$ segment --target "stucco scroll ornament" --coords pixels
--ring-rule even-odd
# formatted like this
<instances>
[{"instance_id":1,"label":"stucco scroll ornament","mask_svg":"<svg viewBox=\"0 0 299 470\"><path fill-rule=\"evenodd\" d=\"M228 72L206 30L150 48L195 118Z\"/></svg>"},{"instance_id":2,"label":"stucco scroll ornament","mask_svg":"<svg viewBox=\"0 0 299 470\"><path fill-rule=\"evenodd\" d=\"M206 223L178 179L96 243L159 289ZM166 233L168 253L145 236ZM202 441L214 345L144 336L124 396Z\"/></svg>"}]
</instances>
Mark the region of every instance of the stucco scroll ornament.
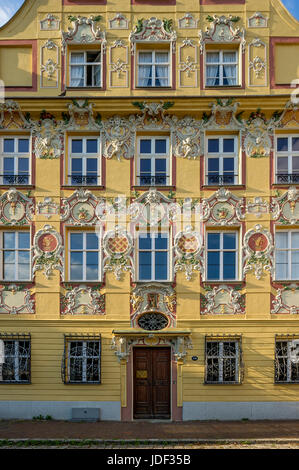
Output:
<instances>
[{"instance_id":1,"label":"stucco scroll ornament","mask_svg":"<svg viewBox=\"0 0 299 470\"><path fill-rule=\"evenodd\" d=\"M183 117L185 118L179 120L174 116L170 117L172 118L167 117L166 121L170 123L173 130L172 134L173 138L173 143L175 156L178 157L190 159L194 159L200 156L202 152L201 143L202 122L195 119L189 116Z\"/></svg>"},{"instance_id":2,"label":"stucco scroll ornament","mask_svg":"<svg viewBox=\"0 0 299 470\"><path fill-rule=\"evenodd\" d=\"M203 199L201 207L202 213L202 219L210 225L231 225L240 224L241 221L245 219L245 213L244 198L239 198L230 192L227 188L222 187L208 198Z\"/></svg>"},{"instance_id":3,"label":"stucco scroll ornament","mask_svg":"<svg viewBox=\"0 0 299 470\"><path fill-rule=\"evenodd\" d=\"M116 226L114 230L105 233L103 240L103 247L105 255L104 262L104 272L112 271L116 279L121 280L122 273L131 272L134 277L134 264L132 256L133 244L133 238L126 230L119 226Z\"/></svg>"},{"instance_id":4,"label":"stucco scroll ornament","mask_svg":"<svg viewBox=\"0 0 299 470\"><path fill-rule=\"evenodd\" d=\"M245 36L245 30L238 27L236 28L233 27L234 23L238 22L241 19L238 17L233 17L231 14L227 17L223 15L219 17L216 15L212 16L208 15L207 20L210 22L210 26L206 28L206 31L199 30L199 36L200 52L203 53L204 49L204 44L207 42L214 41L217 43L224 43L239 42L242 48L242 52L245 53L245 47L246 43Z\"/></svg>"},{"instance_id":5,"label":"stucco scroll ornament","mask_svg":"<svg viewBox=\"0 0 299 470\"><path fill-rule=\"evenodd\" d=\"M203 250L202 239L201 235L193 230L191 225L184 230L180 232L175 236L174 245L175 258L174 261L174 272L182 271L185 272L186 279L189 281L192 279L194 272L198 271L204 274L204 265Z\"/></svg>"},{"instance_id":6,"label":"stucco scroll ornament","mask_svg":"<svg viewBox=\"0 0 299 470\"><path fill-rule=\"evenodd\" d=\"M33 257L32 261L33 271L33 278L37 270L43 270L43 273L48 280L54 270L59 270L62 278L63 276L63 251L62 238L58 232L50 225L44 225L44 227L35 234L33 244Z\"/></svg>"},{"instance_id":7,"label":"stucco scroll ornament","mask_svg":"<svg viewBox=\"0 0 299 470\"><path fill-rule=\"evenodd\" d=\"M34 146L35 153L37 158L46 159L60 159L63 149L63 127L61 123L56 121L53 115L49 114L51 113L42 112L39 121L35 122L32 131L32 135L35 137Z\"/></svg>"},{"instance_id":8,"label":"stucco scroll ornament","mask_svg":"<svg viewBox=\"0 0 299 470\"><path fill-rule=\"evenodd\" d=\"M69 18L73 25L73 28L69 27L67 32L62 32L62 49L64 54L65 52L67 43L76 44L85 44L96 43L100 42L103 48L107 47L106 46L106 39L105 32L102 32L97 24L101 17L102 16L92 16L88 17L82 16L75 17L70 15Z\"/></svg>"},{"instance_id":9,"label":"stucco scroll ornament","mask_svg":"<svg viewBox=\"0 0 299 470\"><path fill-rule=\"evenodd\" d=\"M19 105L16 101L12 100L6 100L0 103L0 128L15 128L28 129L32 127L33 123L30 118L30 114L28 113L23 114Z\"/></svg>"},{"instance_id":10,"label":"stucco scroll ornament","mask_svg":"<svg viewBox=\"0 0 299 470\"><path fill-rule=\"evenodd\" d=\"M133 127L129 119L123 118L118 116L114 116L109 119L102 122L103 135L104 157L110 159L115 156L119 161L122 158L128 159L134 157L135 145L135 139L134 124Z\"/></svg>"},{"instance_id":11,"label":"stucco scroll ornament","mask_svg":"<svg viewBox=\"0 0 299 470\"><path fill-rule=\"evenodd\" d=\"M273 130L274 122L272 119L268 121L263 113L258 109L256 112L252 113L246 123L246 133L244 141L244 147L247 157L257 158L260 157L269 157L272 146L271 135Z\"/></svg>"},{"instance_id":12,"label":"stucco scroll ornament","mask_svg":"<svg viewBox=\"0 0 299 470\"><path fill-rule=\"evenodd\" d=\"M73 194L67 198L63 198L61 204L61 221L77 226L85 226L96 225L100 218L100 205L102 209L105 200L98 198L92 194L90 190L87 190L83 188L78 188Z\"/></svg>"},{"instance_id":13,"label":"stucco scroll ornament","mask_svg":"<svg viewBox=\"0 0 299 470\"><path fill-rule=\"evenodd\" d=\"M298 223L299 219L299 192L295 186L290 186L287 192L281 196L276 198L272 198L270 207L273 217L273 219L278 221L278 224L284 225L289 224L294 225Z\"/></svg>"},{"instance_id":14,"label":"stucco scroll ornament","mask_svg":"<svg viewBox=\"0 0 299 470\"><path fill-rule=\"evenodd\" d=\"M211 109L210 116L204 113L203 118L203 128L209 130L216 130L227 129L240 131L242 132L245 128L243 120L241 118L242 112L237 113L239 103L234 101L234 98L230 98L224 99L219 98L214 102L210 103Z\"/></svg>"},{"instance_id":15,"label":"stucco scroll ornament","mask_svg":"<svg viewBox=\"0 0 299 470\"><path fill-rule=\"evenodd\" d=\"M162 20L155 17L152 17L148 19L142 19L138 20L134 30L129 34L129 40L132 46L131 52L133 56L135 53L135 43L147 41L152 42L171 42L174 50L177 37L176 33L173 29L172 24L172 20Z\"/></svg>"},{"instance_id":16,"label":"stucco scroll ornament","mask_svg":"<svg viewBox=\"0 0 299 470\"><path fill-rule=\"evenodd\" d=\"M46 196L43 201L39 201L36 205L36 210L38 215L42 215L49 219L54 215L58 214L59 208L59 204L58 204L50 197Z\"/></svg>"},{"instance_id":17,"label":"stucco scroll ornament","mask_svg":"<svg viewBox=\"0 0 299 470\"><path fill-rule=\"evenodd\" d=\"M64 128L69 131L72 130L78 130L85 129L83 130L101 131L101 119L98 113L94 118L93 106L95 105L92 103L88 103L87 99L82 99L78 100L72 100L72 103L68 105L68 112L64 116Z\"/></svg>"},{"instance_id":18,"label":"stucco scroll ornament","mask_svg":"<svg viewBox=\"0 0 299 470\"><path fill-rule=\"evenodd\" d=\"M277 293L275 297L272 301L272 307L271 314L285 313L294 314L299 314L299 284L291 284L277 289Z\"/></svg>"},{"instance_id":19,"label":"stucco scroll ornament","mask_svg":"<svg viewBox=\"0 0 299 470\"><path fill-rule=\"evenodd\" d=\"M273 276L273 249L274 249L272 236L270 232L262 227L261 225L257 224L254 228L247 231L244 237L243 248L243 273L244 275L251 271L254 271L255 276L258 280L262 278L263 271L269 272Z\"/></svg>"},{"instance_id":20,"label":"stucco scroll ornament","mask_svg":"<svg viewBox=\"0 0 299 470\"><path fill-rule=\"evenodd\" d=\"M21 313L34 313L34 304L35 302L29 289L19 285L12 284L8 286L0 286L0 313L5 313L14 315Z\"/></svg>"},{"instance_id":21,"label":"stucco scroll ornament","mask_svg":"<svg viewBox=\"0 0 299 470\"><path fill-rule=\"evenodd\" d=\"M131 300L130 300L132 308L131 315L131 323L132 327L138 326L138 320L143 314L152 312L157 313L161 313L168 318L168 327L176 327L176 297L174 289L170 285L166 285L154 282L150 282L145 285L136 285L133 290L131 296Z\"/></svg>"},{"instance_id":22,"label":"stucco scroll ornament","mask_svg":"<svg viewBox=\"0 0 299 470\"><path fill-rule=\"evenodd\" d=\"M128 359L131 354L132 349L135 345L142 346L149 346L170 345L173 349L173 356L176 362L183 362L189 349L192 349L192 341L189 335L180 336L174 333L173 336L168 335L167 339L158 333L157 334L149 333L148 335L139 337L115 335L112 339L111 344L111 349L114 350L119 362L128 361Z\"/></svg>"},{"instance_id":23,"label":"stucco scroll ornament","mask_svg":"<svg viewBox=\"0 0 299 470\"><path fill-rule=\"evenodd\" d=\"M244 306L244 297L238 289L224 285L216 286L207 292L205 296L202 296L202 303L203 305L201 310L202 314L241 314L245 313Z\"/></svg>"},{"instance_id":24,"label":"stucco scroll ornament","mask_svg":"<svg viewBox=\"0 0 299 470\"><path fill-rule=\"evenodd\" d=\"M34 212L34 208L33 199L27 197L18 191L14 188L11 188L0 196L0 222L6 225L20 225L29 224L32 220Z\"/></svg>"},{"instance_id":25,"label":"stucco scroll ornament","mask_svg":"<svg viewBox=\"0 0 299 470\"><path fill-rule=\"evenodd\" d=\"M98 287L88 287L84 285L79 286L74 288L67 292L65 296L62 296L61 303L61 314L69 314L73 315L77 314L104 315L105 313L105 295L101 294Z\"/></svg>"}]
</instances>

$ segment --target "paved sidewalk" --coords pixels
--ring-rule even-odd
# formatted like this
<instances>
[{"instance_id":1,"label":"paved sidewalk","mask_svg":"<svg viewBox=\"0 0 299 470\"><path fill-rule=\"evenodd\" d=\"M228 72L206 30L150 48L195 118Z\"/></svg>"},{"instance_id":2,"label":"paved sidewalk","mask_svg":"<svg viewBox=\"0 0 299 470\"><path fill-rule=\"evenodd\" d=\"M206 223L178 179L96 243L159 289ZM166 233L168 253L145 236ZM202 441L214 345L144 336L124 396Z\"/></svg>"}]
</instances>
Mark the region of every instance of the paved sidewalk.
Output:
<instances>
[{"instance_id":1,"label":"paved sidewalk","mask_svg":"<svg viewBox=\"0 0 299 470\"><path fill-rule=\"evenodd\" d=\"M299 441L299 420L289 421L212 421L166 422L122 422L104 421L93 423L61 421L52 420L48 421L0 420L0 440L7 439L82 439L119 440L146 440L153 439L164 441L188 440L190 442L201 440L207 441L217 439L223 440L230 439L239 440L254 439L277 440L282 441L287 440Z\"/></svg>"}]
</instances>

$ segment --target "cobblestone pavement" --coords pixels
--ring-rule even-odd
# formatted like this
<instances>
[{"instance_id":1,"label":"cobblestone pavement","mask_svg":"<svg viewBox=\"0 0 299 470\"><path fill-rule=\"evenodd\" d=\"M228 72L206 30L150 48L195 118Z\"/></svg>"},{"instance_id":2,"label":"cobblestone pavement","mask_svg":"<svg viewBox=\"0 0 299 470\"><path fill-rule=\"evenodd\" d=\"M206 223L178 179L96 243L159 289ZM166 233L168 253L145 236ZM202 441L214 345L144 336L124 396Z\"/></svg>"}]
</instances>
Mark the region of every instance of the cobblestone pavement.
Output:
<instances>
[{"instance_id":1,"label":"cobblestone pavement","mask_svg":"<svg viewBox=\"0 0 299 470\"><path fill-rule=\"evenodd\" d=\"M225 440L229 439L241 441L260 439L282 439L289 440L294 439L299 441L299 420L263 421L206 421L162 422L148 422L144 421L134 422L101 421L92 423L49 420L50 421L12 420L0 420L0 439L82 439L113 440L142 440L153 439L170 442L179 439L208 441L216 439Z\"/></svg>"}]
</instances>

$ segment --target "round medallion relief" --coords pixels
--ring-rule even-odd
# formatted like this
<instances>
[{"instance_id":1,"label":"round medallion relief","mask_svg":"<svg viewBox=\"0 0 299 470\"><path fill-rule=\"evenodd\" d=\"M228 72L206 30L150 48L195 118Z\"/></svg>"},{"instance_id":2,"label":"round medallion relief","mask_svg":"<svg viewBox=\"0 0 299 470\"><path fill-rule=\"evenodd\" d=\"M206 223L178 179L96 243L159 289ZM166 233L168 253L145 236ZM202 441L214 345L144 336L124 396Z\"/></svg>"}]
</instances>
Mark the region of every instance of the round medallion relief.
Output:
<instances>
[{"instance_id":1,"label":"round medallion relief","mask_svg":"<svg viewBox=\"0 0 299 470\"><path fill-rule=\"evenodd\" d=\"M225 220L230 219L233 215L233 208L231 204L223 203L216 203L213 208L212 210L212 214L215 219L218 220Z\"/></svg>"},{"instance_id":2,"label":"round medallion relief","mask_svg":"<svg viewBox=\"0 0 299 470\"><path fill-rule=\"evenodd\" d=\"M56 237L52 234L48 233L45 233L40 236L37 243L41 251L46 252L54 252L58 245L58 241Z\"/></svg>"},{"instance_id":3,"label":"round medallion relief","mask_svg":"<svg viewBox=\"0 0 299 470\"><path fill-rule=\"evenodd\" d=\"M252 235L251 235L248 241L248 245L251 250L255 252L258 252L263 251L267 248L268 244L268 240L266 236L264 234L260 233L256 233Z\"/></svg>"},{"instance_id":4,"label":"round medallion relief","mask_svg":"<svg viewBox=\"0 0 299 470\"><path fill-rule=\"evenodd\" d=\"M128 239L124 236L116 236L108 239L107 243L107 247L110 252L116 254L122 254L126 252L129 246L129 244Z\"/></svg>"},{"instance_id":5,"label":"round medallion relief","mask_svg":"<svg viewBox=\"0 0 299 470\"><path fill-rule=\"evenodd\" d=\"M25 208L23 204L18 201L16 202L9 202L9 201L4 205L3 210L3 214L5 218L5 219L9 221L13 219L18 221L22 219L25 215Z\"/></svg>"},{"instance_id":6,"label":"round medallion relief","mask_svg":"<svg viewBox=\"0 0 299 470\"><path fill-rule=\"evenodd\" d=\"M88 203L79 203L74 205L73 210L73 217L77 220L81 222L87 222L91 221L94 215L94 209L92 205Z\"/></svg>"},{"instance_id":7,"label":"round medallion relief","mask_svg":"<svg viewBox=\"0 0 299 470\"><path fill-rule=\"evenodd\" d=\"M199 248L199 242L195 235L189 234L191 235L185 234L187 235L182 235L179 239L177 243L177 247L180 252L184 254L191 254L196 252Z\"/></svg>"}]
</instances>

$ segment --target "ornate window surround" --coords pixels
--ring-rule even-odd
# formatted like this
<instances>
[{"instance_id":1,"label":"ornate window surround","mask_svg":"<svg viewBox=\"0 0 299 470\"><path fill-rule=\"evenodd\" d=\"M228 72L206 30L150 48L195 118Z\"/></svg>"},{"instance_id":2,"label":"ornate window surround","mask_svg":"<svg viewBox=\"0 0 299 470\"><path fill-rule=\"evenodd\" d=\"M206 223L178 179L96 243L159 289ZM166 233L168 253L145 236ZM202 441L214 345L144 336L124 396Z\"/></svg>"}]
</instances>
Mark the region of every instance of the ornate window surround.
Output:
<instances>
[{"instance_id":1,"label":"ornate window surround","mask_svg":"<svg viewBox=\"0 0 299 470\"><path fill-rule=\"evenodd\" d=\"M138 82L137 69L138 71L137 56L138 50L142 49L142 45L146 45L147 49L150 45L151 50L160 50L161 45L165 47L169 52L170 67L169 74L170 84L166 87L150 87L156 89L176 89L176 66L175 68L176 60L175 52L176 48L176 41L177 37L176 33L172 28L172 20L162 20L156 17L150 17L152 18L138 20L134 30L130 33L129 38L131 45L131 89L143 89L143 87L138 86ZM158 45L159 49L155 48L155 45Z\"/></svg>"}]
</instances>

